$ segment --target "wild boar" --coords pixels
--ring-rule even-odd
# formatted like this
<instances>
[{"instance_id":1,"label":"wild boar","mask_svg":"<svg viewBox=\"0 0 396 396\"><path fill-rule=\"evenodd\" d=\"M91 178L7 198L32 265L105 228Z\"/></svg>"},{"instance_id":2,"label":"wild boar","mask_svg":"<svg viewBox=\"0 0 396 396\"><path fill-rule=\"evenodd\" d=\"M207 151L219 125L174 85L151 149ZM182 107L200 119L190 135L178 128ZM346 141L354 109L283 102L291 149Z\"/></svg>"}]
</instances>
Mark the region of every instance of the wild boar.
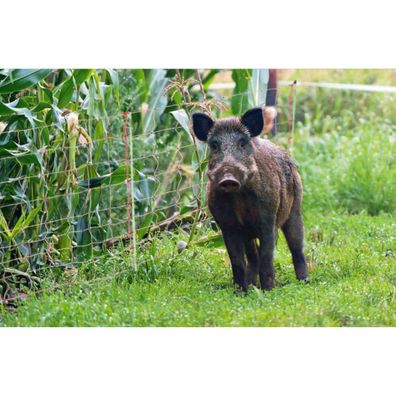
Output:
<instances>
[{"instance_id":1,"label":"wild boar","mask_svg":"<svg viewBox=\"0 0 396 396\"><path fill-rule=\"evenodd\" d=\"M192 129L198 139L207 143L210 149L207 173L207 199L210 211L221 230L231 263L234 283L245 292L250 284L256 285L258 275L261 288L270 291L274 286L275 277L273 263L274 250L277 231L280 227L286 238L291 254L297 279L307 280L308 270L303 250L304 229L301 210L303 189L301 179L295 164L287 152L266 139L258 137L263 130L270 131L276 112L274 108L253 108L239 118L235 117L215 120L203 113L193 113L192 118Z\"/></svg>"}]
</instances>

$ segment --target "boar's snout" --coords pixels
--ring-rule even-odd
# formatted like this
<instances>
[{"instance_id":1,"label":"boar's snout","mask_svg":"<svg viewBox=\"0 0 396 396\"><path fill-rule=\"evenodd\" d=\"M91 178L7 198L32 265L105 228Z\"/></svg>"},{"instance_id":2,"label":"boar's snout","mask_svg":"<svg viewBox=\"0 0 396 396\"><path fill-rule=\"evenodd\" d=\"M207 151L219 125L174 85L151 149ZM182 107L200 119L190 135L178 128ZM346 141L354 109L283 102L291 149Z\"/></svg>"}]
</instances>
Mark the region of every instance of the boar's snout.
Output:
<instances>
[{"instance_id":1,"label":"boar's snout","mask_svg":"<svg viewBox=\"0 0 396 396\"><path fill-rule=\"evenodd\" d=\"M226 192L238 192L241 186L240 182L234 177L232 175L228 174L223 177L218 184L221 189Z\"/></svg>"},{"instance_id":2,"label":"boar's snout","mask_svg":"<svg viewBox=\"0 0 396 396\"><path fill-rule=\"evenodd\" d=\"M238 192L243 188L249 178L249 174L250 174L248 166L230 156L226 156L220 163L213 162L209 162L208 170L207 173L208 177L214 188L224 192Z\"/></svg>"}]
</instances>

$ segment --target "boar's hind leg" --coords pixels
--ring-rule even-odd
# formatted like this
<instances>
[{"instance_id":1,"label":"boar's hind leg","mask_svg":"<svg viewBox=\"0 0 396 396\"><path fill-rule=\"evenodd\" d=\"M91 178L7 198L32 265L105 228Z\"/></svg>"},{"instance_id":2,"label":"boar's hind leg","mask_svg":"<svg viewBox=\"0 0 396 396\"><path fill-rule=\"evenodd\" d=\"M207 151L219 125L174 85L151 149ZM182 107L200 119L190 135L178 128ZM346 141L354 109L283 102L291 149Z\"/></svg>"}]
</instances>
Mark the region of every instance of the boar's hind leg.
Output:
<instances>
[{"instance_id":1,"label":"boar's hind leg","mask_svg":"<svg viewBox=\"0 0 396 396\"><path fill-rule=\"evenodd\" d=\"M305 280L308 275L308 269L303 251L303 242L304 234L302 217L300 211L296 212L292 211L291 215L287 221L282 227L283 232L287 241L292 257L296 275L297 279L301 280Z\"/></svg>"},{"instance_id":2,"label":"boar's hind leg","mask_svg":"<svg viewBox=\"0 0 396 396\"><path fill-rule=\"evenodd\" d=\"M227 232L223 232L223 235L226 246L231 262L234 283L240 287L243 291L247 292L247 285L245 259L245 250L244 241L242 236L235 233Z\"/></svg>"},{"instance_id":3,"label":"boar's hind leg","mask_svg":"<svg viewBox=\"0 0 396 396\"><path fill-rule=\"evenodd\" d=\"M246 254L248 263L247 274L247 283L256 286L257 282L257 278L259 269L259 257L257 247L257 243L255 239L248 239L245 243Z\"/></svg>"},{"instance_id":4,"label":"boar's hind leg","mask_svg":"<svg viewBox=\"0 0 396 396\"><path fill-rule=\"evenodd\" d=\"M259 251L260 258L259 273L261 289L266 290L271 290L274 286L274 276L275 278L273 263L274 252L275 242L275 228L271 231L265 232L259 238L260 242Z\"/></svg>"}]
</instances>

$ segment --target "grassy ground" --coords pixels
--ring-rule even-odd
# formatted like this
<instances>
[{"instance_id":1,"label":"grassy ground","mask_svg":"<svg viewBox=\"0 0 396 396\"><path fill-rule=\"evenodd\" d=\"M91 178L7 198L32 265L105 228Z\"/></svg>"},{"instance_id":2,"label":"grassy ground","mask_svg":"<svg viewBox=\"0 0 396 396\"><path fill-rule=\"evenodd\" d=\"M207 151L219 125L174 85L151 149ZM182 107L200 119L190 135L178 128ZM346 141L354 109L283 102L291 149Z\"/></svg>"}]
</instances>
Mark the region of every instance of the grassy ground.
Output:
<instances>
[{"instance_id":1,"label":"grassy ground","mask_svg":"<svg viewBox=\"0 0 396 396\"><path fill-rule=\"evenodd\" d=\"M279 236L275 263L278 286L269 293L251 289L246 296L235 293L232 287L230 266L224 249L195 247L178 254L176 244L183 235L173 235L157 241L155 246L147 247L142 253L137 274L128 268L128 256L119 252L103 261L94 269L89 265L65 274L59 279L57 292L44 293L38 297L32 296L19 307L17 315L5 313L0 324L7 326L385 326L396 325L396 267L395 263L396 241L396 222L391 216L383 214L374 218L362 213L353 216L332 213L324 215L319 214L306 217L306 251L311 269L311 284L304 284L295 280L292 265L283 236Z\"/></svg>"}]
</instances>

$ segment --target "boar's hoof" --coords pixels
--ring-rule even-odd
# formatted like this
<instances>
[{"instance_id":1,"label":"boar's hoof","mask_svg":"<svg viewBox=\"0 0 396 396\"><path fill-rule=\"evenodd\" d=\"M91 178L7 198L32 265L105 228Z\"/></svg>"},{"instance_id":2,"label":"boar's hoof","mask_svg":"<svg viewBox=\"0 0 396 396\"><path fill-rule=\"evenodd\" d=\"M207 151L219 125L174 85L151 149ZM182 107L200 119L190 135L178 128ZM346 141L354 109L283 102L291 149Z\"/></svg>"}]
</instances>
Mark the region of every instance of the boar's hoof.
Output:
<instances>
[{"instance_id":1,"label":"boar's hoof","mask_svg":"<svg viewBox=\"0 0 396 396\"><path fill-rule=\"evenodd\" d=\"M274 278L270 277L264 280L260 280L261 286L262 289L268 291L272 290L274 287Z\"/></svg>"},{"instance_id":2,"label":"boar's hoof","mask_svg":"<svg viewBox=\"0 0 396 396\"><path fill-rule=\"evenodd\" d=\"M304 265L303 267L299 267L295 268L296 276L297 279L302 281L306 281L308 277L308 268Z\"/></svg>"},{"instance_id":3,"label":"boar's hoof","mask_svg":"<svg viewBox=\"0 0 396 396\"><path fill-rule=\"evenodd\" d=\"M234 283L234 290L236 294L246 294L248 289L246 284L242 285L240 285L236 283Z\"/></svg>"}]
</instances>

